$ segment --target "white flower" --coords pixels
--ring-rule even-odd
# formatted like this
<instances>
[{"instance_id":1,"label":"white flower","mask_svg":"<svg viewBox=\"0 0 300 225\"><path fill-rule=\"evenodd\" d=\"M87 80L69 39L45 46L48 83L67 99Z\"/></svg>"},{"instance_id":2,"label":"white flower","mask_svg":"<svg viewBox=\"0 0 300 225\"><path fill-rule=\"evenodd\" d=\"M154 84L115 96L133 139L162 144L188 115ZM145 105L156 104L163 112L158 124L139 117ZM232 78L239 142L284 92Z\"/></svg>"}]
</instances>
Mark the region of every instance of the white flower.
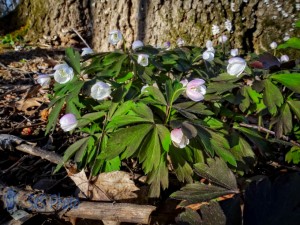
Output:
<instances>
[{"instance_id":1,"label":"white flower","mask_svg":"<svg viewBox=\"0 0 300 225\"><path fill-rule=\"evenodd\" d=\"M232 57L233 56L234 57L238 55L238 49L231 49L230 53Z\"/></svg>"},{"instance_id":2,"label":"white flower","mask_svg":"<svg viewBox=\"0 0 300 225\"><path fill-rule=\"evenodd\" d=\"M180 83L184 86L182 87L186 87L188 83L188 80L186 79L181 80Z\"/></svg>"},{"instance_id":3,"label":"white flower","mask_svg":"<svg viewBox=\"0 0 300 225\"><path fill-rule=\"evenodd\" d=\"M276 42L272 42L270 45L271 49L276 49L277 47L277 43Z\"/></svg>"},{"instance_id":4,"label":"white flower","mask_svg":"<svg viewBox=\"0 0 300 225\"><path fill-rule=\"evenodd\" d=\"M78 122L74 114L68 113L70 114L65 114L60 120L59 122L61 127L65 132L70 131L76 128L76 127L78 123Z\"/></svg>"},{"instance_id":5,"label":"white flower","mask_svg":"<svg viewBox=\"0 0 300 225\"><path fill-rule=\"evenodd\" d=\"M202 55L203 59L209 62L213 60L214 58L214 53L211 51L207 50L205 51L204 51Z\"/></svg>"},{"instance_id":6,"label":"white flower","mask_svg":"<svg viewBox=\"0 0 300 225\"><path fill-rule=\"evenodd\" d=\"M148 61L149 55L145 54L139 54L138 57L137 61L140 65L145 67L148 66L149 62Z\"/></svg>"},{"instance_id":7,"label":"white flower","mask_svg":"<svg viewBox=\"0 0 300 225\"><path fill-rule=\"evenodd\" d=\"M59 64L54 67L54 70L57 70L55 71L54 76L55 81L61 84L65 84L66 83L73 79L74 75L73 68L72 68L66 64Z\"/></svg>"},{"instance_id":8,"label":"white flower","mask_svg":"<svg viewBox=\"0 0 300 225\"><path fill-rule=\"evenodd\" d=\"M215 35L219 34L220 33L220 29L218 25L212 25L212 34Z\"/></svg>"},{"instance_id":9,"label":"white flower","mask_svg":"<svg viewBox=\"0 0 300 225\"><path fill-rule=\"evenodd\" d=\"M186 90L186 94L192 101L196 101L196 102L200 101L204 99L204 95L206 94L206 86L204 85L205 81L202 79L201 79L198 78L191 81L187 84Z\"/></svg>"},{"instance_id":10,"label":"white flower","mask_svg":"<svg viewBox=\"0 0 300 225\"><path fill-rule=\"evenodd\" d=\"M147 84L143 86L142 85L141 92L142 93L146 92L145 93L147 92L145 89L150 86Z\"/></svg>"},{"instance_id":11,"label":"white flower","mask_svg":"<svg viewBox=\"0 0 300 225\"><path fill-rule=\"evenodd\" d=\"M50 75L46 74L39 74L37 79L37 83L41 85L42 87L46 87L50 85L51 79Z\"/></svg>"},{"instance_id":12,"label":"white flower","mask_svg":"<svg viewBox=\"0 0 300 225\"><path fill-rule=\"evenodd\" d=\"M243 59L239 57L234 57L230 59L229 58L228 63L229 63L227 67L227 73L230 75L238 77L245 69L247 65L246 61Z\"/></svg>"},{"instance_id":13,"label":"white flower","mask_svg":"<svg viewBox=\"0 0 300 225\"><path fill-rule=\"evenodd\" d=\"M167 50L170 49L171 45L172 44L168 41L166 42L164 42L163 47L167 49Z\"/></svg>"},{"instance_id":14,"label":"white flower","mask_svg":"<svg viewBox=\"0 0 300 225\"><path fill-rule=\"evenodd\" d=\"M229 33L232 29L232 25L231 21L227 19L225 22L225 27Z\"/></svg>"},{"instance_id":15,"label":"white flower","mask_svg":"<svg viewBox=\"0 0 300 225\"><path fill-rule=\"evenodd\" d=\"M144 46L143 42L139 40L137 40L133 42L132 47L133 50L137 50L136 49Z\"/></svg>"},{"instance_id":16,"label":"white flower","mask_svg":"<svg viewBox=\"0 0 300 225\"><path fill-rule=\"evenodd\" d=\"M110 32L109 33L109 41L108 39L109 43L111 43L113 45L117 45L118 42L122 40L122 38L123 38L121 33L120 30L114 30Z\"/></svg>"},{"instance_id":17,"label":"white flower","mask_svg":"<svg viewBox=\"0 0 300 225\"><path fill-rule=\"evenodd\" d=\"M286 55L282 55L280 59L281 62L288 62L289 61L289 57Z\"/></svg>"},{"instance_id":18,"label":"white flower","mask_svg":"<svg viewBox=\"0 0 300 225\"><path fill-rule=\"evenodd\" d=\"M210 40L209 39L206 43L206 48L212 48L213 46L213 42Z\"/></svg>"},{"instance_id":19,"label":"white flower","mask_svg":"<svg viewBox=\"0 0 300 225\"><path fill-rule=\"evenodd\" d=\"M97 81L91 88L91 97L97 100L102 100L110 96L111 92L111 88L110 85L101 81Z\"/></svg>"},{"instance_id":20,"label":"white flower","mask_svg":"<svg viewBox=\"0 0 300 225\"><path fill-rule=\"evenodd\" d=\"M88 55L88 54L92 54L93 52L93 50L92 49L87 47L88 48L82 48L82 51L81 56Z\"/></svg>"},{"instance_id":21,"label":"white flower","mask_svg":"<svg viewBox=\"0 0 300 225\"><path fill-rule=\"evenodd\" d=\"M184 45L185 43L185 42L182 38L178 38L177 41L177 45L180 47Z\"/></svg>"},{"instance_id":22,"label":"white flower","mask_svg":"<svg viewBox=\"0 0 300 225\"><path fill-rule=\"evenodd\" d=\"M218 39L219 42L221 43L225 43L228 39L229 38L225 35L221 35Z\"/></svg>"},{"instance_id":23,"label":"white flower","mask_svg":"<svg viewBox=\"0 0 300 225\"><path fill-rule=\"evenodd\" d=\"M231 6L229 7L231 7L231 11L234 12L235 12L235 3L233 2L231 2Z\"/></svg>"},{"instance_id":24,"label":"white flower","mask_svg":"<svg viewBox=\"0 0 300 225\"><path fill-rule=\"evenodd\" d=\"M181 128L176 128L171 131L171 139L174 146L178 148L184 148L189 144L189 140L183 133Z\"/></svg>"}]
</instances>

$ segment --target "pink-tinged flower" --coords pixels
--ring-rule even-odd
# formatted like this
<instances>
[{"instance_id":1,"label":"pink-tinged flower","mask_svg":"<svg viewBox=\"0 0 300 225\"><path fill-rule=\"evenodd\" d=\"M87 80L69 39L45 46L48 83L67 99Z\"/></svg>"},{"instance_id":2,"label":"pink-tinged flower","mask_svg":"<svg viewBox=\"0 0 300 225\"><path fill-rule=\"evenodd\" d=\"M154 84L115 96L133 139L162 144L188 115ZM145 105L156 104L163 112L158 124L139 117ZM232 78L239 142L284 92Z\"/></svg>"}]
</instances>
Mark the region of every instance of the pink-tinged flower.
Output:
<instances>
[{"instance_id":1,"label":"pink-tinged flower","mask_svg":"<svg viewBox=\"0 0 300 225\"><path fill-rule=\"evenodd\" d=\"M176 128L171 131L171 139L174 146L178 148L184 148L189 144L189 140L183 133L181 128Z\"/></svg>"},{"instance_id":2,"label":"pink-tinged flower","mask_svg":"<svg viewBox=\"0 0 300 225\"><path fill-rule=\"evenodd\" d=\"M247 64L245 60L239 57L233 57L228 60L227 72L229 75L238 77L245 69L247 65Z\"/></svg>"},{"instance_id":3,"label":"pink-tinged flower","mask_svg":"<svg viewBox=\"0 0 300 225\"><path fill-rule=\"evenodd\" d=\"M101 81L97 82L91 87L91 97L97 100L102 100L110 96L111 92L111 88L110 85Z\"/></svg>"},{"instance_id":4,"label":"pink-tinged flower","mask_svg":"<svg viewBox=\"0 0 300 225\"><path fill-rule=\"evenodd\" d=\"M277 47L277 43L276 42L272 42L270 45L271 49L276 49Z\"/></svg>"},{"instance_id":5,"label":"pink-tinged flower","mask_svg":"<svg viewBox=\"0 0 300 225\"><path fill-rule=\"evenodd\" d=\"M238 55L238 49L231 49L230 53L232 57L233 56L234 57Z\"/></svg>"},{"instance_id":6,"label":"pink-tinged flower","mask_svg":"<svg viewBox=\"0 0 300 225\"><path fill-rule=\"evenodd\" d=\"M171 45L170 41L166 41L168 42L164 42L163 47L167 49L168 50L171 46Z\"/></svg>"},{"instance_id":7,"label":"pink-tinged flower","mask_svg":"<svg viewBox=\"0 0 300 225\"><path fill-rule=\"evenodd\" d=\"M203 59L209 62L211 62L214 58L214 52L207 50L205 51L204 51L202 55Z\"/></svg>"},{"instance_id":8,"label":"pink-tinged flower","mask_svg":"<svg viewBox=\"0 0 300 225\"><path fill-rule=\"evenodd\" d=\"M117 45L118 42L122 40L123 37L121 32L119 31L121 30L112 30L114 31L110 31L109 34L109 40L108 38L109 43L111 43L113 45Z\"/></svg>"},{"instance_id":9,"label":"pink-tinged flower","mask_svg":"<svg viewBox=\"0 0 300 225\"><path fill-rule=\"evenodd\" d=\"M93 50L92 49L87 47L88 48L82 48L82 51L81 56L88 55L89 54L93 54Z\"/></svg>"},{"instance_id":10,"label":"pink-tinged flower","mask_svg":"<svg viewBox=\"0 0 300 225\"><path fill-rule=\"evenodd\" d=\"M288 62L289 61L289 57L286 55L282 55L280 59L281 62Z\"/></svg>"},{"instance_id":11,"label":"pink-tinged flower","mask_svg":"<svg viewBox=\"0 0 300 225\"><path fill-rule=\"evenodd\" d=\"M54 67L54 70L57 70L55 71L54 76L55 81L61 84L65 84L66 83L73 79L74 75L73 68L72 68L66 64L59 64Z\"/></svg>"},{"instance_id":12,"label":"pink-tinged flower","mask_svg":"<svg viewBox=\"0 0 300 225\"><path fill-rule=\"evenodd\" d=\"M184 86L182 87L186 87L188 83L188 80L186 79L181 80L180 83Z\"/></svg>"},{"instance_id":13,"label":"pink-tinged flower","mask_svg":"<svg viewBox=\"0 0 300 225\"><path fill-rule=\"evenodd\" d=\"M143 42L139 40L135 40L137 41L134 41L132 45L132 49L135 50L138 48L140 48L144 46Z\"/></svg>"},{"instance_id":14,"label":"pink-tinged flower","mask_svg":"<svg viewBox=\"0 0 300 225\"><path fill-rule=\"evenodd\" d=\"M182 38L178 38L177 41L177 45L180 47L184 45L185 43L185 42Z\"/></svg>"},{"instance_id":15,"label":"pink-tinged flower","mask_svg":"<svg viewBox=\"0 0 300 225\"><path fill-rule=\"evenodd\" d=\"M38 74L37 83L39 84L43 87L46 87L50 85L51 79L50 75L48 74L40 74L39 76Z\"/></svg>"},{"instance_id":16,"label":"pink-tinged flower","mask_svg":"<svg viewBox=\"0 0 300 225\"><path fill-rule=\"evenodd\" d=\"M225 43L228 39L229 38L225 35L221 35L218 39L219 42L221 43Z\"/></svg>"},{"instance_id":17,"label":"pink-tinged flower","mask_svg":"<svg viewBox=\"0 0 300 225\"><path fill-rule=\"evenodd\" d=\"M70 131L74 129L75 129L78 124L78 122L74 114L68 113L70 114L66 114L62 117L61 118L59 122L61 127L65 132Z\"/></svg>"},{"instance_id":18,"label":"pink-tinged flower","mask_svg":"<svg viewBox=\"0 0 300 225\"><path fill-rule=\"evenodd\" d=\"M148 66L149 61L148 63L148 61L149 55L145 54L139 54L138 57L137 61L140 65L145 67Z\"/></svg>"},{"instance_id":19,"label":"pink-tinged flower","mask_svg":"<svg viewBox=\"0 0 300 225\"><path fill-rule=\"evenodd\" d=\"M196 101L196 102L200 101L204 99L204 95L206 94L206 86L204 85L205 81L202 79L201 79L198 78L191 81L187 84L186 93L186 94L192 101Z\"/></svg>"}]
</instances>

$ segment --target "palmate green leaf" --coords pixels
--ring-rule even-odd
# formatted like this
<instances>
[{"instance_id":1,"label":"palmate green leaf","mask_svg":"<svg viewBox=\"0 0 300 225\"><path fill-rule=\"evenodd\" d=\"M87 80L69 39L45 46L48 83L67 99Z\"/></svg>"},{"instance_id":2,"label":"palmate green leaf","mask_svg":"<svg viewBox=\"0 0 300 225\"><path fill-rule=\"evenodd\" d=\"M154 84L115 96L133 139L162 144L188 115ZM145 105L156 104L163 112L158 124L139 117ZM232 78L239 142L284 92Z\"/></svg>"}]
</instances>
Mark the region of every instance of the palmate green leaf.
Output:
<instances>
[{"instance_id":1,"label":"palmate green leaf","mask_svg":"<svg viewBox=\"0 0 300 225\"><path fill-rule=\"evenodd\" d=\"M279 49L284 49L289 48L300 49L300 38L296 37L293 37L291 38L284 43L279 45L278 48Z\"/></svg>"},{"instance_id":2,"label":"palmate green leaf","mask_svg":"<svg viewBox=\"0 0 300 225\"><path fill-rule=\"evenodd\" d=\"M60 112L65 102L65 97L62 97L58 99L60 100L54 99L55 103L55 104L52 108L52 110L50 114L48 119L48 123L46 127L45 135L47 135L50 131L55 129L56 123Z\"/></svg>"},{"instance_id":3,"label":"palmate green leaf","mask_svg":"<svg viewBox=\"0 0 300 225\"><path fill-rule=\"evenodd\" d=\"M80 74L80 55L78 51L74 51L74 49L72 48L68 48L65 50L66 56L67 56L65 60L66 60L66 61L74 70L76 74Z\"/></svg>"},{"instance_id":4,"label":"palmate green leaf","mask_svg":"<svg viewBox=\"0 0 300 225\"><path fill-rule=\"evenodd\" d=\"M173 83L172 80L167 80L165 84L166 93L166 97L168 105L172 105L177 99L184 91L183 85L179 82L176 79Z\"/></svg>"},{"instance_id":5,"label":"palmate green leaf","mask_svg":"<svg viewBox=\"0 0 300 225\"><path fill-rule=\"evenodd\" d=\"M177 225L203 225L202 220L198 212L189 208L185 208L185 211L181 213L177 216L175 220Z\"/></svg>"},{"instance_id":6,"label":"palmate green leaf","mask_svg":"<svg viewBox=\"0 0 300 225\"><path fill-rule=\"evenodd\" d=\"M160 196L160 192L161 186L163 190L167 188L168 188L169 183L168 176L167 159L166 154L162 154L160 157L158 167L150 172L149 173L147 176L147 183L151 184L148 196L151 198L156 198Z\"/></svg>"},{"instance_id":7,"label":"palmate green leaf","mask_svg":"<svg viewBox=\"0 0 300 225\"><path fill-rule=\"evenodd\" d=\"M104 166L104 172L106 172L119 171L121 167L121 161L119 156L116 157L110 160L106 160Z\"/></svg>"},{"instance_id":8,"label":"palmate green leaf","mask_svg":"<svg viewBox=\"0 0 300 225\"><path fill-rule=\"evenodd\" d=\"M167 103L164 96L158 88L152 86L148 86L150 87L145 88L143 95L144 96L146 97L146 101L149 97L150 98L154 101L152 102L163 105L167 105Z\"/></svg>"},{"instance_id":9,"label":"palmate green leaf","mask_svg":"<svg viewBox=\"0 0 300 225\"><path fill-rule=\"evenodd\" d=\"M206 106L203 103L199 102L188 101L186 102L178 103L173 105L173 109L174 108L180 111L184 111L186 112L198 114L203 115L213 115L214 113L212 111L208 110Z\"/></svg>"},{"instance_id":10,"label":"palmate green leaf","mask_svg":"<svg viewBox=\"0 0 300 225\"><path fill-rule=\"evenodd\" d=\"M227 73L222 73L217 76L218 77L211 78L211 80L217 82L224 81L228 81L233 82L238 80L242 77L238 77L230 75Z\"/></svg>"},{"instance_id":11,"label":"palmate green leaf","mask_svg":"<svg viewBox=\"0 0 300 225\"><path fill-rule=\"evenodd\" d=\"M186 182L190 183L194 180L192 178L193 172L193 171L188 161L192 156L192 153L189 148L179 149L172 146L170 149L169 154L171 161L177 177L180 182Z\"/></svg>"},{"instance_id":12,"label":"palmate green leaf","mask_svg":"<svg viewBox=\"0 0 300 225\"><path fill-rule=\"evenodd\" d=\"M119 129L111 134L106 147L103 152L101 156L101 158L109 160L114 158L116 157L124 151L125 151L122 156L122 158L127 158L133 155L139 147L141 143L145 137L150 131L152 128L153 130L153 124L140 124L131 127Z\"/></svg>"},{"instance_id":13,"label":"palmate green leaf","mask_svg":"<svg viewBox=\"0 0 300 225\"><path fill-rule=\"evenodd\" d=\"M181 207L197 203L206 202L219 197L230 194L236 194L239 192L236 190L232 190L225 188L217 186L211 185L207 185L200 183L195 183L191 184L188 184L179 191L178 191L174 193L169 196L178 200L182 200L182 202L178 205L183 206Z\"/></svg>"},{"instance_id":14,"label":"palmate green leaf","mask_svg":"<svg viewBox=\"0 0 300 225\"><path fill-rule=\"evenodd\" d=\"M283 101L283 97L280 90L279 90L277 86L272 83L271 80L267 79L263 81L264 87L265 87L263 95L263 100L269 111L272 115L275 115L277 112L277 107L279 107L282 105Z\"/></svg>"},{"instance_id":15,"label":"palmate green leaf","mask_svg":"<svg viewBox=\"0 0 300 225\"><path fill-rule=\"evenodd\" d=\"M139 161L142 162L142 166L143 170L146 174L155 169L158 167L160 161L161 151L157 128L158 127L154 126L151 132L149 132L143 141L138 154Z\"/></svg>"},{"instance_id":16,"label":"palmate green leaf","mask_svg":"<svg viewBox=\"0 0 300 225\"><path fill-rule=\"evenodd\" d=\"M80 163L82 162L83 158L88 151L88 148L93 144L94 144L95 141L93 137L91 136L90 135L86 141L84 141L84 142L76 152L74 159L74 161Z\"/></svg>"},{"instance_id":17,"label":"palmate green leaf","mask_svg":"<svg viewBox=\"0 0 300 225\"><path fill-rule=\"evenodd\" d=\"M114 62L110 64L106 67L101 72L99 75L99 76L104 77L117 77L119 75L122 68L122 65L127 58L128 60L128 55L122 54Z\"/></svg>"},{"instance_id":18,"label":"palmate green leaf","mask_svg":"<svg viewBox=\"0 0 300 225\"><path fill-rule=\"evenodd\" d=\"M285 157L285 161L289 163L298 164L300 163L300 147L296 146L294 146L290 149L289 153L288 151Z\"/></svg>"},{"instance_id":19,"label":"palmate green leaf","mask_svg":"<svg viewBox=\"0 0 300 225\"><path fill-rule=\"evenodd\" d=\"M219 158L211 159L213 158L208 158L207 160L207 164L203 163L198 163L194 165L195 171L198 175L209 180L213 183L218 185L229 190L233 190L237 191L238 189L236 179L234 175L230 169L228 167L224 161Z\"/></svg>"},{"instance_id":20,"label":"palmate green leaf","mask_svg":"<svg viewBox=\"0 0 300 225\"><path fill-rule=\"evenodd\" d=\"M293 125L292 120L292 116L289 105L286 103L284 103L280 109L280 112L278 116L272 121L271 122L272 126L274 124L276 124L276 137L281 139L282 135L287 134L292 131Z\"/></svg>"},{"instance_id":21,"label":"palmate green leaf","mask_svg":"<svg viewBox=\"0 0 300 225\"><path fill-rule=\"evenodd\" d=\"M300 122L300 101L292 100L288 100L287 102L294 113Z\"/></svg>"},{"instance_id":22,"label":"palmate green leaf","mask_svg":"<svg viewBox=\"0 0 300 225\"><path fill-rule=\"evenodd\" d=\"M136 115L142 117L140 118L144 118L146 121L150 121L154 122L152 110L145 104L140 102L136 103L135 102L134 108L133 106L131 110L136 114Z\"/></svg>"},{"instance_id":23,"label":"palmate green leaf","mask_svg":"<svg viewBox=\"0 0 300 225\"><path fill-rule=\"evenodd\" d=\"M86 137L84 138L83 138L77 141L68 147L66 151L64 152L63 161L65 162L69 160L74 154L82 148L86 148L90 137Z\"/></svg>"},{"instance_id":24,"label":"palmate green leaf","mask_svg":"<svg viewBox=\"0 0 300 225\"><path fill-rule=\"evenodd\" d=\"M198 133L198 137L204 148L207 153L212 157L213 157L215 153L221 157L227 162L236 168L237 164L235 158L230 151L230 147L228 141L221 133L217 132L205 127L200 124L193 124L197 126Z\"/></svg>"},{"instance_id":25,"label":"palmate green leaf","mask_svg":"<svg viewBox=\"0 0 300 225\"><path fill-rule=\"evenodd\" d=\"M132 124L145 123L153 123L153 120L148 120L150 119L139 117L141 116L129 115L122 115L118 116L114 116L111 121L107 124L106 129L106 130L113 129L120 127L121 127Z\"/></svg>"},{"instance_id":26,"label":"palmate green leaf","mask_svg":"<svg viewBox=\"0 0 300 225\"><path fill-rule=\"evenodd\" d=\"M297 93L300 93L300 73L291 73L287 74L277 74L270 76L270 78L277 81L285 86L291 90Z\"/></svg>"},{"instance_id":27,"label":"palmate green leaf","mask_svg":"<svg viewBox=\"0 0 300 225\"><path fill-rule=\"evenodd\" d=\"M239 106L240 110L243 112L244 112L249 108L250 104L250 97L249 97L247 89L252 87L247 86L243 86L240 90L241 95L244 97L241 102Z\"/></svg>"}]
</instances>

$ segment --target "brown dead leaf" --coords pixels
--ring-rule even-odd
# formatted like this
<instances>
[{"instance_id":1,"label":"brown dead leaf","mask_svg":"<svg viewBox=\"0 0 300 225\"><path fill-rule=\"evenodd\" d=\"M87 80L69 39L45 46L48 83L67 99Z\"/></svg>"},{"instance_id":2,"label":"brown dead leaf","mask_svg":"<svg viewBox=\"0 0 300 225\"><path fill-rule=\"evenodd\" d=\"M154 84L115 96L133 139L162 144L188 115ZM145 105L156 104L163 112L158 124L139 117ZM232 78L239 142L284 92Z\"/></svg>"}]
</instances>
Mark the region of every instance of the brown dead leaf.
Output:
<instances>
[{"instance_id":1,"label":"brown dead leaf","mask_svg":"<svg viewBox=\"0 0 300 225\"><path fill-rule=\"evenodd\" d=\"M76 174L71 174L68 172L70 177L75 183L82 192L85 195L89 197L93 200L103 201L120 200L130 199L137 198L137 194L133 192L139 190L131 179L129 174L125 172L121 171L117 171L106 173L100 173L93 183L89 183L85 173L82 169L82 171Z\"/></svg>"},{"instance_id":2,"label":"brown dead leaf","mask_svg":"<svg viewBox=\"0 0 300 225\"><path fill-rule=\"evenodd\" d=\"M50 111L49 109L45 109L41 111L40 114L40 119L43 121L47 121L48 119L48 118Z\"/></svg>"},{"instance_id":3,"label":"brown dead leaf","mask_svg":"<svg viewBox=\"0 0 300 225\"><path fill-rule=\"evenodd\" d=\"M16 108L20 111L22 111L26 113L24 114L29 116L35 113L36 107L40 107L43 102L45 102L45 99L42 97L37 97L33 98L23 99L21 100L16 102Z\"/></svg>"}]
</instances>

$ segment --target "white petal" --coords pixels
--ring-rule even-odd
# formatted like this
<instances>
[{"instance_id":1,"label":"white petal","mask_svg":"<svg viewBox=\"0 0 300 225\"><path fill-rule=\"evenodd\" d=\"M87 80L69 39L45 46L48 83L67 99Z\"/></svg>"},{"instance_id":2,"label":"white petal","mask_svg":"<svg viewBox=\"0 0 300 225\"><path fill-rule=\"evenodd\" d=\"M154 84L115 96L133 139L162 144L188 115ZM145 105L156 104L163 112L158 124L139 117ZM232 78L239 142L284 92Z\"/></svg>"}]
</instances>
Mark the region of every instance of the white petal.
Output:
<instances>
[{"instance_id":1,"label":"white petal","mask_svg":"<svg viewBox=\"0 0 300 225\"><path fill-rule=\"evenodd\" d=\"M102 100L110 96L111 92L111 88L110 85L101 81L100 81L96 83L91 87L91 97L97 100Z\"/></svg>"}]
</instances>

